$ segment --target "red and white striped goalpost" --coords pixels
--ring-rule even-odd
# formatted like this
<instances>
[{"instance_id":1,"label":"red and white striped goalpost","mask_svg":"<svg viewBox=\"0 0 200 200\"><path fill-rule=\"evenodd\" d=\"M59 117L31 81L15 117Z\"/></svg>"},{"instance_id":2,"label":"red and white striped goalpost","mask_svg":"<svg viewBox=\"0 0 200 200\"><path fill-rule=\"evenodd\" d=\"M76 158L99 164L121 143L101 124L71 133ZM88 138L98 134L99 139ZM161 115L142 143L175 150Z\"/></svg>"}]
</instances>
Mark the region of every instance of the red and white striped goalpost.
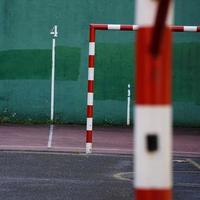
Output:
<instances>
[{"instance_id":1,"label":"red and white striped goalpost","mask_svg":"<svg viewBox=\"0 0 200 200\"><path fill-rule=\"evenodd\" d=\"M93 117L94 97L94 77L95 57L95 52L96 32L97 30L102 31L100 30L107 31L105 30L118 31L137 31L141 27L137 25L129 25L109 24L92 24L90 25L89 38L89 48L88 69L88 85L87 104L87 108L86 137L86 152L87 154L92 153L93 133ZM170 29L174 32L200 32L200 26L170 26Z\"/></svg>"}]
</instances>

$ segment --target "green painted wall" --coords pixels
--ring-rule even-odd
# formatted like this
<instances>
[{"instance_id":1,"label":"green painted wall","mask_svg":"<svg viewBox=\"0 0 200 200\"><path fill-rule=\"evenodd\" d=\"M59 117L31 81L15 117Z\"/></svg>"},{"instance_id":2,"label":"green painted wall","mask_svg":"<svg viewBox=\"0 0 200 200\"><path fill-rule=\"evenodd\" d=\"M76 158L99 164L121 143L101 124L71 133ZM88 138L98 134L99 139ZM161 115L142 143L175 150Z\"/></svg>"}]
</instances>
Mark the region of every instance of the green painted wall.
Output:
<instances>
[{"instance_id":1,"label":"green painted wall","mask_svg":"<svg viewBox=\"0 0 200 200\"><path fill-rule=\"evenodd\" d=\"M85 123L86 109L87 81L88 32L88 27L90 23L102 23L133 24L133 13L134 1L132 0L57 0L0 0L0 7L0 115L1 121L22 122L47 122L50 117L50 88L51 66L51 47L52 39L49 33L54 24L58 24L59 35L57 42L56 55L57 53L56 63L55 118L57 122L72 123ZM124 124L126 120L126 102L127 84L132 82L133 88L133 101L134 99L134 76L133 61L135 60L133 47L134 37L133 33L123 32L102 32L97 32L95 83L95 123L103 123ZM200 126L200 86L199 82L200 76L200 33L174 33L174 72L173 76L174 122L176 125L193 126ZM176 24L187 25L200 25L199 0L187 1L189 0L176 0Z\"/></svg>"}]
</instances>

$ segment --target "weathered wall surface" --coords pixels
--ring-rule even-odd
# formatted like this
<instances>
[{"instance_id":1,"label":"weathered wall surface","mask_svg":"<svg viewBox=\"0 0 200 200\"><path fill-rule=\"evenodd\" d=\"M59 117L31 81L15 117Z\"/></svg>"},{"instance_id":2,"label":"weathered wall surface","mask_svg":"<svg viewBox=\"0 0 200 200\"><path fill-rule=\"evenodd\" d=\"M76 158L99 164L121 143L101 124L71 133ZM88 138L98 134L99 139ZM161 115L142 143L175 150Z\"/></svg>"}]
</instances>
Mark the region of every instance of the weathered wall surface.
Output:
<instances>
[{"instance_id":1,"label":"weathered wall surface","mask_svg":"<svg viewBox=\"0 0 200 200\"><path fill-rule=\"evenodd\" d=\"M88 30L89 23L102 23L133 24L133 15L134 0L61 0L57 1L53 0L0 0L0 7L0 115L2 121L47 122L50 117L50 89L51 67L51 44L52 40L49 33L54 24L58 24L59 35L57 42L56 55L55 116L56 121L68 123L85 123L86 109L87 79ZM126 120L126 104L127 84L132 82L133 88L133 101L134 99L134 71L133 66L134 56L134 49L132 44L134 40L133 33L121 32L97 32L95 84L95 109L94 111L96 123L107 123L124 124ZM173 77L174 121L178 125L195 126L200 126L200 86L199 82L200 76L200 33L175 33L174 38L174 72ZM176 24L183 25L200 25L199 0L188 1L186 0L176 0Z\"/></svg>"}]
</instances>

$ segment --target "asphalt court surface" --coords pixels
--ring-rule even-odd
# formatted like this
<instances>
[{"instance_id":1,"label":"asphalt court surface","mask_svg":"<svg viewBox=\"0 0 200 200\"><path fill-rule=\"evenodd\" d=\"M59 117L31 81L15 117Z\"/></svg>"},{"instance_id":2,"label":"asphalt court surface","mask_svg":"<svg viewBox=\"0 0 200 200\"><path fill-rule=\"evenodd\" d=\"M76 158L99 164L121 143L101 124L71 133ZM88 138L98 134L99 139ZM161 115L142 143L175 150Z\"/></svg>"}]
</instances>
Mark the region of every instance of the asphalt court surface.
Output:
<instances>
[{"instance_id":1,"label":"asphalt court surface","mask_svg":"<svg viewBox=\"0 0 200 200\"><path fill-rule=\"evenodd\" d=\"M75 154L52 152L5 151L0 151L0 199L7 200L80 200L108 200L112 199L119 200L132 200L132 176L135 177L132 173L132 155L91 155L87 156L83 154ZM174 157L173 161L174 167L174 200L200 200L200 157Z\"/></svg>"}]
</instances>

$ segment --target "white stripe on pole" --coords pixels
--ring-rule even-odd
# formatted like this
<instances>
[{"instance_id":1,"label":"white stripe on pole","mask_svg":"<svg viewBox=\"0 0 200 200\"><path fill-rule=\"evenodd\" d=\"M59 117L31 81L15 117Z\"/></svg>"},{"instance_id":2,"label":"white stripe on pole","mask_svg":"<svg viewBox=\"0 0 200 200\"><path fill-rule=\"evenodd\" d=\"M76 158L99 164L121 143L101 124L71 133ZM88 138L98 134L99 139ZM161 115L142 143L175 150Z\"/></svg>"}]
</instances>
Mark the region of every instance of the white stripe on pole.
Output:
<instances>
[{"instance_id":1,"label":"white stripe on pole","mask_svg":"<svg viewBox=\"0 0 200 200\"><path fill-rule=\"evenodd\" d=\"M91 154L92 152L92 143L86 143L86 154Z\"/></svg>"},{"instance_id":2,"label":"white stripe on pole","mask_svg":"<svg viewBox=\"0 0 200 200\"><path fill-rule=\"evenodd\" d=\"M171 125L172 113L172 109L171 105L157 105L151 106L139 105L135 105L135 113L137 117L135 119L135 131L136 133L135 138L137 142L135 144L135 170L137 173L135 179L135 186L138 188L167 188L172 186L172 179L171 170L172 166L171 159L171 152L172 143L171 145L172 135ZM157 135L158 139L158 151L150 153L147 149L147 136L152 134L153 135Z\"/></svg>"},{"instance_id":3,"label":"white stripe on pole","mask_svg":"<svg viewBox=\"0 0 200 200\"><path fill-rule=\"evenodd\" d=\"M137 25L133 25L133 29L134 31L138 30L139 26Z\"/></svg>"},{"instance_id":4,"label":"white stripe on pole","mask_svg":"<svg viewBox=\"0 0 200 200\"><path fill-rule=\"evenodd\" d=\"M184 26L184 31L191 32L196 32L197 30L197 26Z\"/></svg>"},{"instance_id":5,"label":"white stripe on pole","mask_svg":"<svg viewBox=\"0 0 200 200\"><path fill-rule=\"evenodd\" d=\"M92 130L93 124L93 118L87 118L87 131L92 131L93 129Z\"/></svg>"},{"instance_id":6,"label":"white stripe on pole","mask_svg":"<svg viewBox=\"0 0 200 200\"><path fill-rule=\"evenodd\" d=\"M88 80L92 80L93 82L94 78L94 68L88 68Z\"/></svg>"},{"instance_id":7,"label":"white stripe on pole","mask_svg":"<svg viewBox=\"0 0 200 200\"><path fill-rule=\"evenodd\" d=\"M108 30L120 30L121 26L120 25L112 24L108 24Z\"/></svg>"},{"instance_id":8,"label":"white stripe on pole","mask_svg":"<svg viewBox=\"0 0 200 200\"><path fill-rule=\"evenodd\" d=\"M92 93L88 93L87 100L87 105L91 105L89 106L93 105L94 94Z\"/></svg>"},{"instance_id":9,"label":"white stripe on pole","mask_svg":"<svg viewBox=\"0 0 200 200\"><path fill-rule=\"evenodd\" d=\"M90 42L89 45L89 55L94 56L95 54L95 42Z\"/></svg>"},{"instance_id":10,"label":"white stripe on pole","mask_svg":"<svg viewBox=\"0 0 200 200\"><path fill-rule=\"evenodd\" d=\"M127 126L131 125L130 124L130 103L131 95L130 84L128 84L128 90L127 94L128 92L127 97Z\"/></svg>"}]
</instances>

